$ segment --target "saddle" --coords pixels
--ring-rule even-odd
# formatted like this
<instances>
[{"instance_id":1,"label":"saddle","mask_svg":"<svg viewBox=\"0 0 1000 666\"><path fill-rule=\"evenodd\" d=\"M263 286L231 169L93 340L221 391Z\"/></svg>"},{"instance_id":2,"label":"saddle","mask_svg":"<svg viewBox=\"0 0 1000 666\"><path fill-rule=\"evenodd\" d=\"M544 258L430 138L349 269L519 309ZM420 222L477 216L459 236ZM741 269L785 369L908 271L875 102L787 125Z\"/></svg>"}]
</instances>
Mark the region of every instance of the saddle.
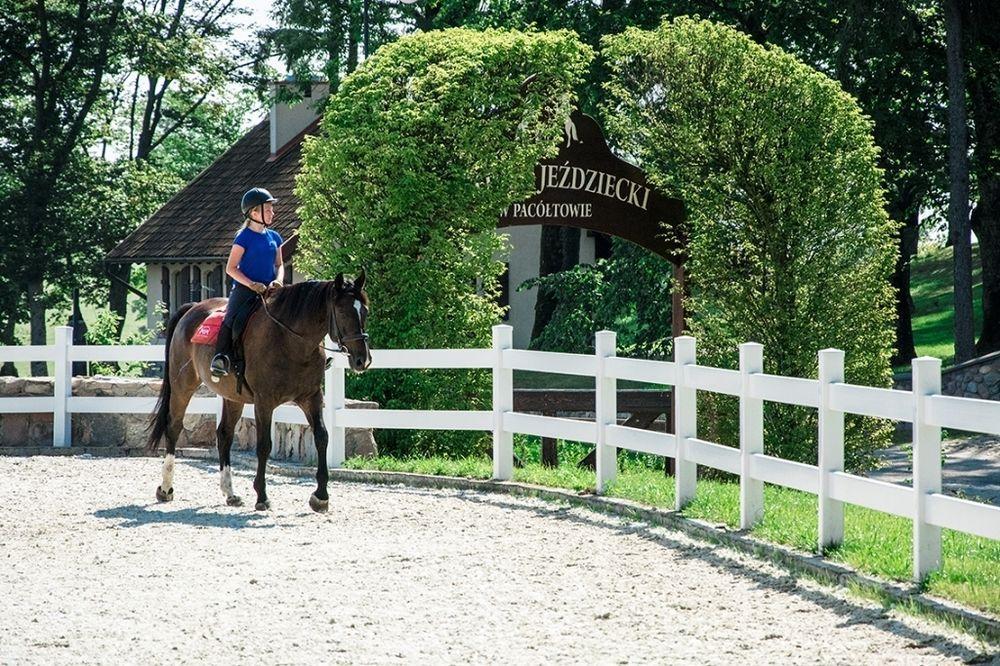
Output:
<instances>
[{"instance_id":1,"label":"saddle","mask_svg":"<svg viewBox=\"0 0 1000 666\"><path fill-rule=\"evenodd\" d=\"M245 378L246 361L244 352L242 335L258 311L262 302L256 298L248 311L243 317L237 317L234 323L232 333L232 342L230 358L232 371L237 375L237 393L241 395L243 385L248 383ZM191 337L191 343L214 346L217 341L218 335L226 313L226 305L211 312Z\"/></svg>"}]
</instances>

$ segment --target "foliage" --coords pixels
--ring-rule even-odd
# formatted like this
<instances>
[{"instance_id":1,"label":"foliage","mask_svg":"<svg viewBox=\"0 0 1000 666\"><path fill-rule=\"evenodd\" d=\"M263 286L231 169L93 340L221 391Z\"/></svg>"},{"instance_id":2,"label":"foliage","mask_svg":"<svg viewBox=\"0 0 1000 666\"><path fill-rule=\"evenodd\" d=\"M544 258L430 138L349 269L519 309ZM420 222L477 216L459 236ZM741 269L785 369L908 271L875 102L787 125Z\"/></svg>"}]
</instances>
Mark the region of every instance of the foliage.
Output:
<instances>
[{"instance_id":1,"label":"foliage","mask_svg":"<svg viewBox=\"0 0 1000 666\"><path fill-rule=\"evenodd\" d=\"M105 73L122 61L126 49L122 0L103 0L76 7L73 2L56 2L35 6L20 1L0 12L0 87L3 97L0 106L0 195L0 213L5 221L5 239L0 272L5 279L19 283L21 290L38 293L54 265L58 271L73 236L52 208L63 197L57 187L81 159L81 148L85 147L87 120L101 96ZM44 330L33 331L33 341L44 340ZM36 312L41 303L28 303Z\"/></svg>"},{"instance_id":2,"label":"foliage","mask_svg":"<svg viewBox=\"0 0 1000 666\"><path fill-rule=\"evenodd\" d=\"M78 288L84 301L96 305L107 304L108 282L104 272L103 258L112 248L183 186L184 181L175 174L144 161L125 160L113 162L82 156L74 161L66 179L59 182L57 190L60 196L52 204L53 214L63 221L68 235L62 262L49 268L50 292L53 303L66 302L74 288Z\"/></svg>"},{"instance_id":3,"label":"foliage","mask_svg":"<svg viewBox=\"0 0 1000 666\"><path fill-rule=\"evenodd\" d=\"M150 344L151 340L155 335L143 330L129 334L123 339L119 341L120 317L109 309L102 309L97 312L88 326L86 338L86 345L141 345ZM89 374L93 375L128 376L144 376L150 364L143 362L89 362Z\"/></svg>"},{"instance_id":4,"label":"foliage","mask_svg":"<svg viewBox=\"0 0 1000 666\"><path fill-rule=\"evenodd\" d=\"M330 101L322 125L322 137L307 142L297 188L303 221L299 251L303 269L318 278L368 268L368 289L372 302L369 330L375 347L393 348L488 347L490 326L501 319L497 299L505 243L495 231L496 216L508 203L525 197L533 190L533 165L557 143L577 85L591 53L568 31L543 34L456 29L410 36L384 47L347 79ZM375 372L353 379L352 394L375 398L385 407L478 409L489 403L489 384L486 372L448 373L431 371ZM461 433L430 437L423 433L403 433L388 442L400 451L469 451L477 439Z\"/></svg>"},{"instance_id":5,"label":"foliage","mask_svg":"<svg viewBox=\"0 0 1000 666\"><path fill-rule=\"evenodd\" d=\"M243 123L253 104L253 98L248 92L218 102L205 102L189 113L185 124L179 126L163 139L149 155L148 162L157 170L168 174L169 179L185 184L193 180L236 142L244 133ZM175 96L168 94L167 99L172 107L183 102Z\"/></svg>"},{"instance_id":6,"label":"foliage","mask_svg":"<svg viewBox=\"0 0 1000 666\"><path fill-rule=\"evenodd\" d=\"M556 305L551 319L541 334L530 343L533 348L574 353L592 353L594 348L594 332L603 329L614 330L617 334L618 353L622 355L646 358L666 358L672 349L671 314L672 265L641 247L617 238L613 240L614 251L611 258L599 260L593 265L580 264L572 269L527 281L519 289L538 286L541 291L548 291L555 299Z\"/></svg>"},{"instance_id":7,"label":"foliage","mask_svg":"<svg viewBox=\"0 0 1000 666\"><path fill-rule=\"evenodd\" d=\"M699 340L699 360L718 367L736 367L738 344L752 339L765 345L765 372L795 377L816 376L818 349L836 347L846 351L846 380L852 383L887 386L893 331L893 293L887 281L895 263L894 225L886 216L870 122L862 116L854 100L835 83L776 48L764 48L737 31L710 22L682 18L663 23L656 31L631 30L603 41L613 76L607 84L609 128L642 164L654 184L686 201L690 226L688 271L692 294L686 302L692 332ZM810 463L816 460L816 411L768 403L765 409L765 447L770 454ZM890 430L885 423L859 418L848 420L846 452L851 467L866 464L870 451L887 443ZM704 402L710 427L703 435L726 444L737 443L738 423L734 402L708 397Z\"/></svg>"}]
</instances>

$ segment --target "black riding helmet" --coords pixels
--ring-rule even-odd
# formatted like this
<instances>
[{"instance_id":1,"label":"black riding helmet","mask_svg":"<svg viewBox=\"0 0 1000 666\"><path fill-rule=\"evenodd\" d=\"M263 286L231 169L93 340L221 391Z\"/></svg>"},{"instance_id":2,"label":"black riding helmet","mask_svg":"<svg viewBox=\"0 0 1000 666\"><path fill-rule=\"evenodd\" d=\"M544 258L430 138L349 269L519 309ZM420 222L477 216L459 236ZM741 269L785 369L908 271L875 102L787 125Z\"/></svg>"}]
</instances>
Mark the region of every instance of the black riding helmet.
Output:
<instances>
[{"instance_id":1,"label":"black riding helmet","mask_svg":"<svg viewBox=\"0 0 1000 666\"><path fill-rule=\"evenodd\" d=\"M256 207L269 202L273 203L279 200L272 196L270 192L263 188L252 188L243 195L241 202L241 207L244 218L248 218L251 210ZM260 219L263 220L263 214Z\"/></svg>"}]
</instances>

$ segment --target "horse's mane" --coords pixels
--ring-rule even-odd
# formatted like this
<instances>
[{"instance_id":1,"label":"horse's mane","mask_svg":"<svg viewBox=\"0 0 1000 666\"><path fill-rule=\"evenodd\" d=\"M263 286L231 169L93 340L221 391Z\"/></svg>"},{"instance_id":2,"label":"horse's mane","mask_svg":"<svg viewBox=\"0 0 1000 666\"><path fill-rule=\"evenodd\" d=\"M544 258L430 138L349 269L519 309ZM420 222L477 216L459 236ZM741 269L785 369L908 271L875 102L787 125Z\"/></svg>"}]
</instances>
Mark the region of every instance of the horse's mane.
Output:
<instances>
[{"instance_id":1,"label":"horse's mane","mask_svg":"<svg viewBox=\"0 0 1000 666\"><path fill-rule=\"evenodd\" d=\"M269 309L275 316L296 317L304 313L313 313L319 311L326 311L327 304L331 302L335 287L335 281L310 281L303 282L285 286L278 290L268 302ZM367 295L363 292L353 292L367 307L368 303ZM345 281L345 288L353 291L353 283Z\"/></svg>"}]
</instances>

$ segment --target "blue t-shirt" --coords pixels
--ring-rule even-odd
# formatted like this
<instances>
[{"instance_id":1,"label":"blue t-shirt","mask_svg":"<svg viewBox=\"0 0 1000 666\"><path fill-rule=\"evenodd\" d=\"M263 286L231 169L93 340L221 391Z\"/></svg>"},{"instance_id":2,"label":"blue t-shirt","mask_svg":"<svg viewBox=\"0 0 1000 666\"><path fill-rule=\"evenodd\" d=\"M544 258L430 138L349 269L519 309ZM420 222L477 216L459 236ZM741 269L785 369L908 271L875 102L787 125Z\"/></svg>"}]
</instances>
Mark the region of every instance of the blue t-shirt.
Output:
<instances>
[{"instance_id":1,"label":"blue t-shirt","mask_svg":"<svg viewBox=\"0 0 1000 666\"><path fill-rule=\"evenodd\" d=\"M266 285L275 279L277 272L275 264L277 253L283 241L280 235L275 231L266 228L261 234L247 227L237 234L234 240L234 245L238 245L244 248L244 253L238 265L239 269L251 280L262 283Z\"/></svg>"}]
</instances>

